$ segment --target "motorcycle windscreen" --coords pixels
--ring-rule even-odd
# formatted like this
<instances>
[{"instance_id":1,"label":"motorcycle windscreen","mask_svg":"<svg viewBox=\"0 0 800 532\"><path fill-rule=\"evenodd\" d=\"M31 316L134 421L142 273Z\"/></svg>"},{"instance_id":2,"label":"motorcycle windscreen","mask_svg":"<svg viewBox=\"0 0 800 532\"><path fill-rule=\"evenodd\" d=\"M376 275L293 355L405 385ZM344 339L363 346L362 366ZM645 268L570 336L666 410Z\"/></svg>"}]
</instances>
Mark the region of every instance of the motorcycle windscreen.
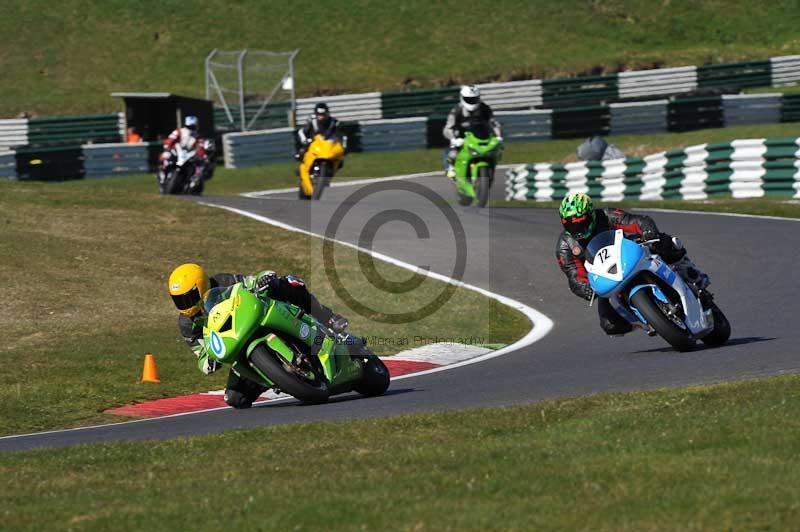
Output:
<instances>
[{"instance_id":1,"label":"motorcycle windscreen","mask_svg":"<svg viewBox=\"0 0 800 532\"><path fill-rule=\"evenodd\" d=\"M484 121L472 120L469 124L467 130L480 140L484 140L488 139L494 135L493 131L490 125Z\"/></svg>"},{"instance_id":2,"label":"motorcycle windscreen","mask_svg":"<svg viewBox=\"0 0 800 532\"><path fill-rule=\"evenodd\" d=\"M601 251L601 257L605 262L609 276L605 276L597 273L589 272L588 276L590 286L598 296L605 297L614 292L619 286L624 284L634 272L644 252L640 245L624 238L620 239L618 246L615 246L616 240L616 231L611 230L600 233L594 237L586 248L587 262L591 265Z\"/></svg>"}]
</instances>

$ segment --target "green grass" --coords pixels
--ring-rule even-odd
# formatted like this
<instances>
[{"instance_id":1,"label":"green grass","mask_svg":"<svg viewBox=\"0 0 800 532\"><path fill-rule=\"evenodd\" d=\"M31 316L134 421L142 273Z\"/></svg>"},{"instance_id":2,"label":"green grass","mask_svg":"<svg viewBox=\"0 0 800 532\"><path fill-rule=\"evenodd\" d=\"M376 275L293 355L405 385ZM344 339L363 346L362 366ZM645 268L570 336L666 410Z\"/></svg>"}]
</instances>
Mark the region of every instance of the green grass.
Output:
<instances>
[{"instance_id":1,"label":"green grass","mask_svg":"<svg viewBox=\"0 0 800 532\"><path fill-rule=\"evenodd\" d=\"M298 6L284 2L247 0L231 4L197 2L189 9L177 0L136 2L69 0L55 3L39 0L5 2L0 23L0 68L6 80L0 105L0 116L10 117L24 111L45 116L120 110L120 103L108 96L111 91L164 91L195 96L204 96L204 58L214 48L229 50L245 48L284 51L300 48L295 70L299 95L394 90L472 82L572 75L664 66L694 65L758 59L800 53L797 31L800 15L794 0L778 0L757 5L743 0L664 1L630 0L579 1L513 0L473 3L466 9L462 2L410 0L400 3L371 0L342 0Z\"/></svg>"},{"instance_id":2,"label":"green grass","mask_svg":"<svg viewBox=\"0 0 800 532\"><path fill-rule=\"evenodd\" d=\"M133 530L611 530L791 530L800 522L800 436L798 376L785 376L765 380L642 393L608 394L515 407L405 416L378 420L294 425L172 440L89 445L62 449L0 454L0 474L12 488L5 491L3 526L10 529Z\"/></svg>"},{"instance_id":3,"label":"green grass","mask_svg":"<svg viewBox=\"0 0 800 532\"><path fill-rule=\"evenodd\" d=\"M428 317L419 316L411 323L390 326L380 321L382 313L404 311L420 307L442 291L443 283L429 279L402 297L374 288L361 272L358 254L348 248L335 248L335 265L342 282L360 301L369 301L377 312L364 317L351 310L323 274L321 240L287 232L223 211L176 198L158 196L151 186L149 192L134 190L143 183L118 179L107 181L77 181L62 183L24 183L0 182L0 225L3 229L3 244L0 248L0 283L5 287L0 325L6 337L2 353L10 371L0 372L0 434L7 434L87 424L113 419L101 412L107 408L144 400L223 388L226 370L206 379L196 368L196 361L178 333L176 311L167 294L166 280L170 270L182 262L198 262L214 273L222 271L252 273L265 269L301 275L322 301L351 318L354 333L393 339L391 343L375 348L379 354L389 354L415 345L413 336L483 336L486 343L509 343L528 332L529 321L517 312L465 289L457 289L446 305ZM146 352L155 353L162 384L154 386L137 384ZM408 271L379 263L378 270L385 278L396 281L408 279Z\"/></svg>"}]
</instances>

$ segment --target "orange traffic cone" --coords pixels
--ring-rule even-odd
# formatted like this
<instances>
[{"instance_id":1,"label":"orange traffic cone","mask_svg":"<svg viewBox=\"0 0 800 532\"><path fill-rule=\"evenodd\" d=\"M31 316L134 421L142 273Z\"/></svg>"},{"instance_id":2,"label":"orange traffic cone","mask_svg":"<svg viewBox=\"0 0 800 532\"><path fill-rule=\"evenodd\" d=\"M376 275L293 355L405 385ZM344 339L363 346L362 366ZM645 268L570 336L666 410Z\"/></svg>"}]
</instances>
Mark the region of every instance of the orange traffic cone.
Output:
<instances>
[{"instance_id":1,"label":"orange traffic cone","mask_svg":"<svg viewBox=\"0 0 800 532\"><path fill-rule=\"evenodd\" d=\"M158 377L155 361L153 354L147 353L144 359L144 364L141 382L159 383L160 381Z\"/></svg>"}]
</instances>

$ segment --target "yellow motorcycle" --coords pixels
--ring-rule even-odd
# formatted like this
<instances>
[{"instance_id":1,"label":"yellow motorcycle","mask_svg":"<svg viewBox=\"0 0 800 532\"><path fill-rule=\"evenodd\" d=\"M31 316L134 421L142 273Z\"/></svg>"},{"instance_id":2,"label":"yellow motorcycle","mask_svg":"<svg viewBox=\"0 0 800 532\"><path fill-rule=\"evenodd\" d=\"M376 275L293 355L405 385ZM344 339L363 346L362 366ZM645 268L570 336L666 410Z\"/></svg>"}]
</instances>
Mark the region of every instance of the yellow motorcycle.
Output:
<instances>
[{"instance_id":1,"label":"yellow motorcycle","mask_svg":"<svg viewBox=\"0 0 800 532\"><path fill-rule=\"evenodd\" d=\"M324 190L330 183L336 172L341 168L345 152L345 146L339 138L326 138L317 133L304 155L299 168L299 175L300 179L299 194L300 199L310 199L319 200Z\"/></svg>"}]
</instances>

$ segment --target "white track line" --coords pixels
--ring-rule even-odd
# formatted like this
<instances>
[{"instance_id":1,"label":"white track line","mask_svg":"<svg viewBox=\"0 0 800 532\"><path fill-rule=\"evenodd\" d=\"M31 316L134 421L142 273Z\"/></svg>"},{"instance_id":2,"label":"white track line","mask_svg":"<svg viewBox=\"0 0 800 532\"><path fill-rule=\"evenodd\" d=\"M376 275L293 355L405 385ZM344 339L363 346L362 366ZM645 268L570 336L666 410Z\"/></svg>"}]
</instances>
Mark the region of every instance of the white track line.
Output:
<instances>
[{"instance_id":1,"label":"white track line","mask_svg":"<svg viewBox=\"0 0 800 532\"><path fill-rule=\"evenodd\" d=\"M449 365L391 378L397 380L425 375L456 368L501 356L529 345L543 338L553 328L553 322L544 314L520 302L467 283L431 271L420 271L416 266L368 249L347 242L329 238L273 219L235 208L199 202L204 205L222 209L286 230L331 241L337 244L357 250L394 265L450 284L477 292L525 314L534 326L525 336L516 342L500 349L471 359ZM122 422L41 432L18 435L2 436L0 440L24 438L49 434L62 433L152 421L229 409L227 406L215 408ZM430 173L384 178L371 179L341 183L341 186L350 186L385 180L405 179L440 174L440 172L430 172ZM292 397L255 402L254 405L292 400ZM288 191L297 191L295 187Z\"/></svg>"},{"instance_id":2,"label":"white track line","mask_svg":"<svg viewBox=\"0 0 800 532\"><path fill-rule=\"evenodd\" d=\"M534 327L525 336L516 342L505 347L478 357L453 364L393 378L392 380L397 380L435 373L491 359L525 347L543 338L553 328L553 322L544 314L520 302L444 275L429 271L422 271L416 266L376 251L360 247L349 242L332 239L280 221L232 207L216 205L200 202L205 205L222 209L286 230L326 240L370 255L375 258L396 266L460 287L474 291L519 311L526 315Z\"/></svg>"}]
</instances>

